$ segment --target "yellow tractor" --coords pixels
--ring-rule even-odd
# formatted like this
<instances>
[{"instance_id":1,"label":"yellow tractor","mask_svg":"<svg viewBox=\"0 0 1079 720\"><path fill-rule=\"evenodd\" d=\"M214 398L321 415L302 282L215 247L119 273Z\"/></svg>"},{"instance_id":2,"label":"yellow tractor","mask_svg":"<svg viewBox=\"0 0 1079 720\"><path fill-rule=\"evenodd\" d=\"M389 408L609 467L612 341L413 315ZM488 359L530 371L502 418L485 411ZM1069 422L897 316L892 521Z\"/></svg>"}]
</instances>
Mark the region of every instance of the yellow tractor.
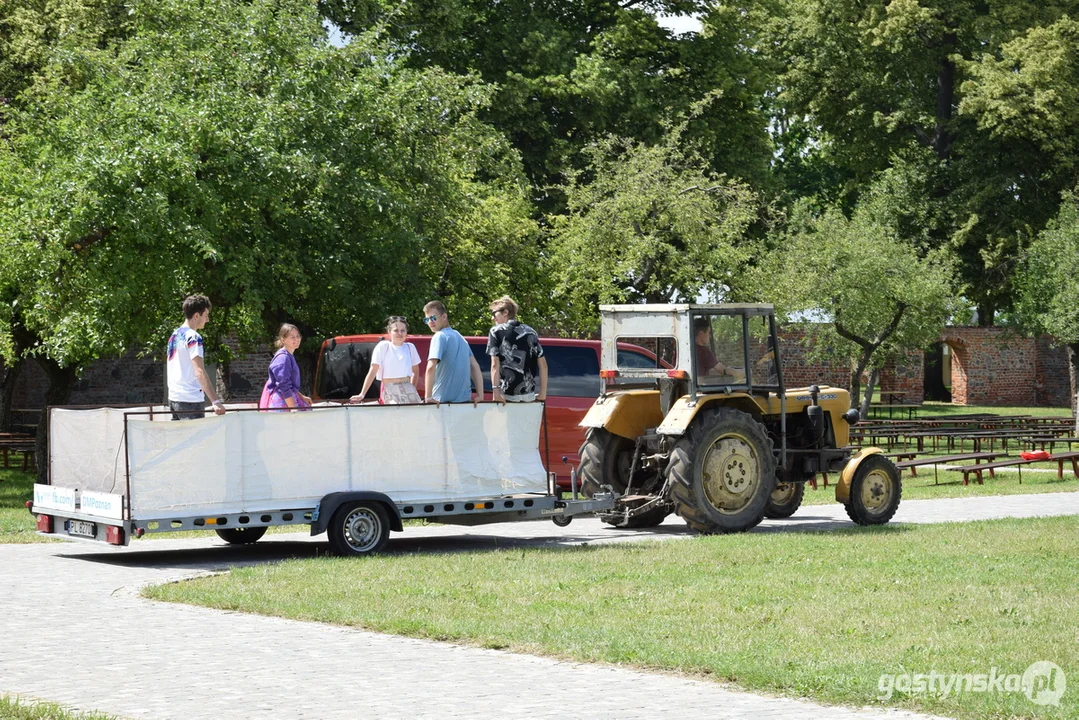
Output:
<instances>
[{"instance_id":1,"label":"yellow tractor","mask_svg":"<svg viewBox=\"0 0 1079 720\"><path fill-rule=\"evenodd\" d=\"M578 471L583 493L589 496L608 488L621 496L615 509L600 516L605 522L620 527L652 527L675 511L695 531L712 534L745 531L767 518L790 517L802 503L805 482L821 472L839 474L834 493L852 521L861 525L885 524L894 516L901 498L901 475L879 448L850 449L849 429L859 418L845 389L826 387L785 389L773 306L765 304L601 305L602 358L601 363L602 392L580 424L587 429ZM619 342L643 346L656 361L645 368L636 353L633 366L619 365Z\"/></svg>"}]
</instances>

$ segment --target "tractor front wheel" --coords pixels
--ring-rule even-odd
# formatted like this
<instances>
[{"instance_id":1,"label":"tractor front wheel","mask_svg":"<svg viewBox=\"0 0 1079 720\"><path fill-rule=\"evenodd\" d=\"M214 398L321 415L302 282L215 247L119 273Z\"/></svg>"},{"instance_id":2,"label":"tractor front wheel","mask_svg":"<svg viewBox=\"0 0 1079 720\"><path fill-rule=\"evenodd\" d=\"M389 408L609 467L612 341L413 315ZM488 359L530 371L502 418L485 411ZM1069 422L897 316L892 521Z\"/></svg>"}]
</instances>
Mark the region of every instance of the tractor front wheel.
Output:
<instances>
[{"instance_id":1,"label":"tractor front wheel","mask_svg":"<svg viewBox=\"0 0 1079 720\"><path fill-rule=\"evenodd\" d=\"M846 511L852 521L860 525L878 525L887 523L894 515L900 503L902 491L899 471L889 459L879 454L874 454L862 460L855 472L851 484L848 502L844 504Z\"/></svg>"}]
</instances>

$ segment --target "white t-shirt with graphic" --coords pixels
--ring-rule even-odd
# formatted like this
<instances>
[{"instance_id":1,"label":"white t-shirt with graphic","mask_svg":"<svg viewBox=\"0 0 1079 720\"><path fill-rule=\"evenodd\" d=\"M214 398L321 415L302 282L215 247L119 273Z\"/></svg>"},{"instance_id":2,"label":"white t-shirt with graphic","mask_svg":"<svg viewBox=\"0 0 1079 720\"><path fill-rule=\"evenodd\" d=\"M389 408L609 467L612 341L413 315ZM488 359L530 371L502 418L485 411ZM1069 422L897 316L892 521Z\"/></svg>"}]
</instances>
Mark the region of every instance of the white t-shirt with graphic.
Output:
<instances>
[{"instance_id":1,"label":"white t-shirt with graphic","mask_svg":"<svg viewBox=\"0 0 1079 720\"><path fill-rule=\"evenodd\" d=\"M385 378L407 378L411 376L413 366L420 364L420 358L414 345L408 342L404 343L399 347L395 347L390 341L382 340L376 346L372 353L371 363L380 366L376 376L379 381Z\"/></svg>"},{"instance_id":2,"label":"white t-shirt with graphic","mask_svg":"<svg viewBox=\"0 0 1079 720\"><path fill-rule=\"evenodd\" d=\"M204 358L204 346L203 337L196 331L184 325L176 329L169 339L167 349L167 376L169 402L205 402L204 393L197 378L192 360L194 357Z\"/></svg>"}]
</instances>

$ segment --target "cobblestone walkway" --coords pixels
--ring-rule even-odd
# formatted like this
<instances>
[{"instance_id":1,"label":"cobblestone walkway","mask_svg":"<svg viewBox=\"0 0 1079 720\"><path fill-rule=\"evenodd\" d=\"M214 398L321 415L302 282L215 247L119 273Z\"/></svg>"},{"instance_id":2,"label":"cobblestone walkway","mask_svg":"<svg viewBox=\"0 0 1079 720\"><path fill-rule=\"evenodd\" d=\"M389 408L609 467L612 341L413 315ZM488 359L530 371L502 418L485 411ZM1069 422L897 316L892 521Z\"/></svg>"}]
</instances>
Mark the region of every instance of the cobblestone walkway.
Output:
<instances>
[{"instance_id":1,"label":"cobblestone walkway","mask_svg":"<svg viewBox=\"0 0 1079 720\"><path fill-rule=\"evenodd\" d=\"M323 552L324 543L296 535L271 535L250 548L225 548L215 539L140 541L132 548L103 551L99 546L79 543L0 546L0 691L138 719L179 718L613 718L704 717L711 718L919 718L914 713L825 707L795 700L759 696L696 680L397 637L325 625L151 602L137 597L141 586L246 564ZM561 529L550 523L519 523L468 529L435 526L411 528L391 540L390 550L404 552L480 548L525 544L542 546L689 537L682 523L672 519L652 531L618 531L586 518ZM1079 513L1079 493L903 502L896 521L914 523ZM840 506L809 506L787 521L768 521L757 531L850 527Z\"/></svg>"}]
</instances>

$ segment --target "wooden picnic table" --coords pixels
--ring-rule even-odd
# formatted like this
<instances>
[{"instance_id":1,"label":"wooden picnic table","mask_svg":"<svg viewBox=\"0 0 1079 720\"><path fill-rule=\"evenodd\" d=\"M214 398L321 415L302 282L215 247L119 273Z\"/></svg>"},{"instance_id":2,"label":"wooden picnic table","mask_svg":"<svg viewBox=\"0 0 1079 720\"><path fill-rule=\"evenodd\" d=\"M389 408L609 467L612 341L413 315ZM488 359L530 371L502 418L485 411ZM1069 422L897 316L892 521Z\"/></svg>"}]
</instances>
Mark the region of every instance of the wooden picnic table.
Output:
<instances>
[{"instance_id":1,"label":"wooden picnic table","mask_svg":"<svg viewBox=\"0 0 1079 720\"><path fill-rule=\"evenodd\" d=\"M1016 467L1018 472L1019 484L1022 484L1021 467L1039 462L1047 462L1056 461L1058 465L1058 479L1063 480L1063 467L1066 460L1071 462L1074 476L1079 479L1079 452L1067 452L1053 455L1047 460L1025 460L1021 458L1011 458L1002 461L979 465L952 468L948 470L963 473L963 486L968 484L970 474L974 474L978 484L984 484L982 472L988 469L992 475L995 469L1005 467Z\"/></svg>"},{"instance_id":2,"label":"wooden picnic table","mask_svg":"<svg viewBox=\"0 0 1079 720\"><path fill-rule=\"evenodd\" d=\"M906 410L908 414L908 418L913 418L918 410L922 408L922 404L904 404L900 403L892 404L878 404L871 404L868 411L881 410L887 409L889 418L891 418L893 410L897 410L901 411Z\"/></svg>"},{"instance_id":3,"label":"wooden picnic table","mask_svg":"<svg viewBox=\"0 0 1079 720\"><path fill-rule=\"evenodd\" d=\"M5 469L10 467L11 455L21 452L23 456L22 469L27 471L35 467L35 449L36 443L33 437L25 434L15 433L5 433L0 438L0 458Z\"/></svg>"},{"instance_id":4,"label":"wooden picnic table","mask_svg":"<svg viewBox=\"0 0 1079 720\"><path fill-rule=\"evenodd\" d=\"M991 462L996 458L1007 454L1002 452L980 452L976 453L967 453L942 456L931 456L895 463L898 470L910 469L912 476L916 476L916 467L928 465L933 465L935 484L939 484L937 465L955 462L973 461L978 465L983 459ZM990 471L992 477L992 469Z\"/></svg>"},{"instance_id":5,"label":"wooden picnic table","mask_svg":"<svg viewBox=\"0 0 1079 720\"><path fill-rule=\"evenodd\" d=\"M1019 441L1024 444L1030 444L1032 448L1040 446L1041 450L1045 450L1048 444L1050 453L1057 443L1067 443L1070 452L1072 443L1079 443L1079 437L1040 437L1032 436Z\"/></svg>"}]
</instances>

